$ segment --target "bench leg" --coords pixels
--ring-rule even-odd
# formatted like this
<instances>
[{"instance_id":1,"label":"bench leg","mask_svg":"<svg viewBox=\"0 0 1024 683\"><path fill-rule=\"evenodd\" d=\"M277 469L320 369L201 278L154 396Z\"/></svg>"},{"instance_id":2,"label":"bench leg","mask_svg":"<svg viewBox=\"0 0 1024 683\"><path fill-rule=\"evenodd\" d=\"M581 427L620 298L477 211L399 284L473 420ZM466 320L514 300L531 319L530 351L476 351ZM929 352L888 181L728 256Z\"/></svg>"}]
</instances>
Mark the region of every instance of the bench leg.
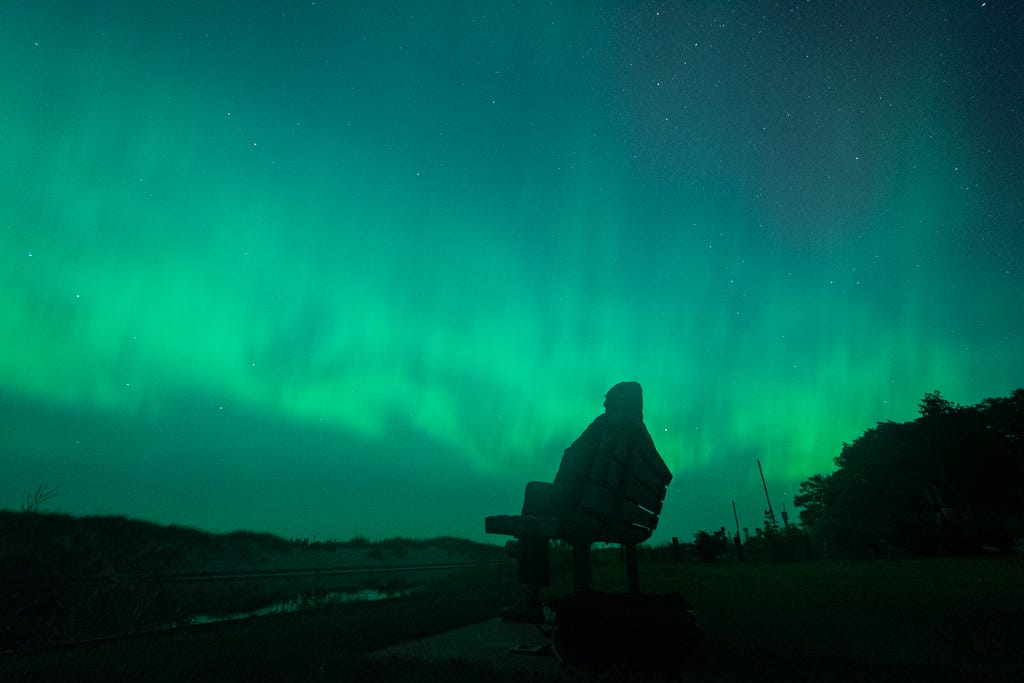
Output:
<instances>
[{"instance_id":1,"label":"bench leg","mask_svg":"<svg viewBox=\"0 0 1024 683\"><path fill-rule=\"evenodd\" d=\"M638 561L636 544L624 544L624 549L626 562L628 589L630 593L639 593L639 582Z\"/></svg>"},{"instance_id":2,"label":"bench leg","mask_svg":"<svg viewBox=\"0 0 1024 683\"><path fill-rule=\"evenodd\" d=\"M593 587L593 581L590 549L592 545L588 542L575 542L572 547L573 578L574 580L574 592L579 593L592 591Z\"/></svg>"}]
</instances>

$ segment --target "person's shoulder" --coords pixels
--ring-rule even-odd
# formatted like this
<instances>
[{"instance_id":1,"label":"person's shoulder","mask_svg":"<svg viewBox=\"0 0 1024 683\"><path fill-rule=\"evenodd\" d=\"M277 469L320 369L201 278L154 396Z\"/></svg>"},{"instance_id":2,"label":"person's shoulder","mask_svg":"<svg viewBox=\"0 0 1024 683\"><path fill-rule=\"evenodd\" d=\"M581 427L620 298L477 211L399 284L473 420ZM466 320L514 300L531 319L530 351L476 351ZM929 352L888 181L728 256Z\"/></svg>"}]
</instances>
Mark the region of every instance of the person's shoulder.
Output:
<instances>
[{"instance_id":1,"label":"person's shoulder","mask_svg":"<svg viewBox=\"0 0 1024 683\"><path fill-rule=\"evenodd\" d=\"M589 432L590 431L603 430L608 425L609 419L606 413L602 413L595 418L590 424L585 431Z\"/></svg>"},{"instance_id":2,"label":"person's shoulder","mask_svg":"<svg viewBox=\"0 0 1024 683\"><path fill-rule=\"evenodd\" d=\"M580 447L598 441L606 430L607 424L607 415L601 414L591 422L589 426L576 438L571 447Z\"/></svg>"}]
</instances>

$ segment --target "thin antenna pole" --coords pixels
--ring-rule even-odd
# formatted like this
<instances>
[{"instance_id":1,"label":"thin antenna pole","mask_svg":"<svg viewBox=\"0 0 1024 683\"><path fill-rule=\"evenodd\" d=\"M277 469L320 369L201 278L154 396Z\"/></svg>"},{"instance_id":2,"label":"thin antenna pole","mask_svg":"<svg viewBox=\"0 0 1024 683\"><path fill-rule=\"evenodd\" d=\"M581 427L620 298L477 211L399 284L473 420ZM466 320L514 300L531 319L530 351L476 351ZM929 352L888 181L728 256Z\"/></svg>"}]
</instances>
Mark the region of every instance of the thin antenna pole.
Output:
<instances>
[{"instance_id":1,"label":"thin antenna pole","mask_svg":"<svg viewBox=\"0 0 1024 683\"><path fill-rule=\"evenodd\" d=\"M773 529L777 529L777 523L772 505L770 499L761 463L758 458L757 462L765 494L768 507L767 511L770 517L772 526Z\"/></svg>"}]
</instances>

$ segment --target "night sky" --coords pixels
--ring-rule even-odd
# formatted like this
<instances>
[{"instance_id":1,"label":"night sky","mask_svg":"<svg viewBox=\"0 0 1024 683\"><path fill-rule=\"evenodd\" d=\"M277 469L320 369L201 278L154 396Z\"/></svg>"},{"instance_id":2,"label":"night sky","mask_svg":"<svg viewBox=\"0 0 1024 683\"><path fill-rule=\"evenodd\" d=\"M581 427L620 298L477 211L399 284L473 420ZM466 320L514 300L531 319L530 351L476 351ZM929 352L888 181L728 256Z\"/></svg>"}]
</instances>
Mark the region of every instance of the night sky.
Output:
<instances>
[{"instance_id":1,"label":"night sky","mask_svg":"<svg viewBox=\"0 0 1024 683\"><path fill-rule=\"evenodd\" d=\"M517 512L526 480L551 480L564 448L601 412L604 393L618 380L643 384L646 422L674 477L656 540L732 524L733 498L743 526L759 527L765 505L756 460L761 459L776 509L813 473L830 471L841 447L881 420L911 420L929 390L966 406L1024 385L1024 10L1017 1L803 2L250 2L5 0L0 11L0 506L16 509L40 483L61 488L45 508L81 514L117 514L220 531L240 528L316 538L458 535L483 540L484 515Z\"/></svg>"}]
</instances>

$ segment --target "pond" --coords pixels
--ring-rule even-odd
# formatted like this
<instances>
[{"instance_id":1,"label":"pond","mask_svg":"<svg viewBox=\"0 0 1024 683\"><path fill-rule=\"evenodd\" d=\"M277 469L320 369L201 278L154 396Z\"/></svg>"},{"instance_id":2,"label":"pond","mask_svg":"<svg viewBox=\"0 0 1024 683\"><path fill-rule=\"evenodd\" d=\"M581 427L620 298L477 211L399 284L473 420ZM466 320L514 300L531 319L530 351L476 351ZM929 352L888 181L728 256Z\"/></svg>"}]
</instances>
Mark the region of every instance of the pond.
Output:
<instances>
[{"instance_id":1,"label":"pond","mask_svg":"<svg viewBox=\"0 0 1024 683\"><path fill-rule=\"evenodd\" d=\"M407 596L426 588L421 585L402 589L383 591L369 588L335 591L323 593L301 594L291 598L274 602L256 609L219 615L195 615L185 621L190 624L204 624L278 614L290 613L320 608L343 603L372 601Z\"/></svg>"}]
</instances>

